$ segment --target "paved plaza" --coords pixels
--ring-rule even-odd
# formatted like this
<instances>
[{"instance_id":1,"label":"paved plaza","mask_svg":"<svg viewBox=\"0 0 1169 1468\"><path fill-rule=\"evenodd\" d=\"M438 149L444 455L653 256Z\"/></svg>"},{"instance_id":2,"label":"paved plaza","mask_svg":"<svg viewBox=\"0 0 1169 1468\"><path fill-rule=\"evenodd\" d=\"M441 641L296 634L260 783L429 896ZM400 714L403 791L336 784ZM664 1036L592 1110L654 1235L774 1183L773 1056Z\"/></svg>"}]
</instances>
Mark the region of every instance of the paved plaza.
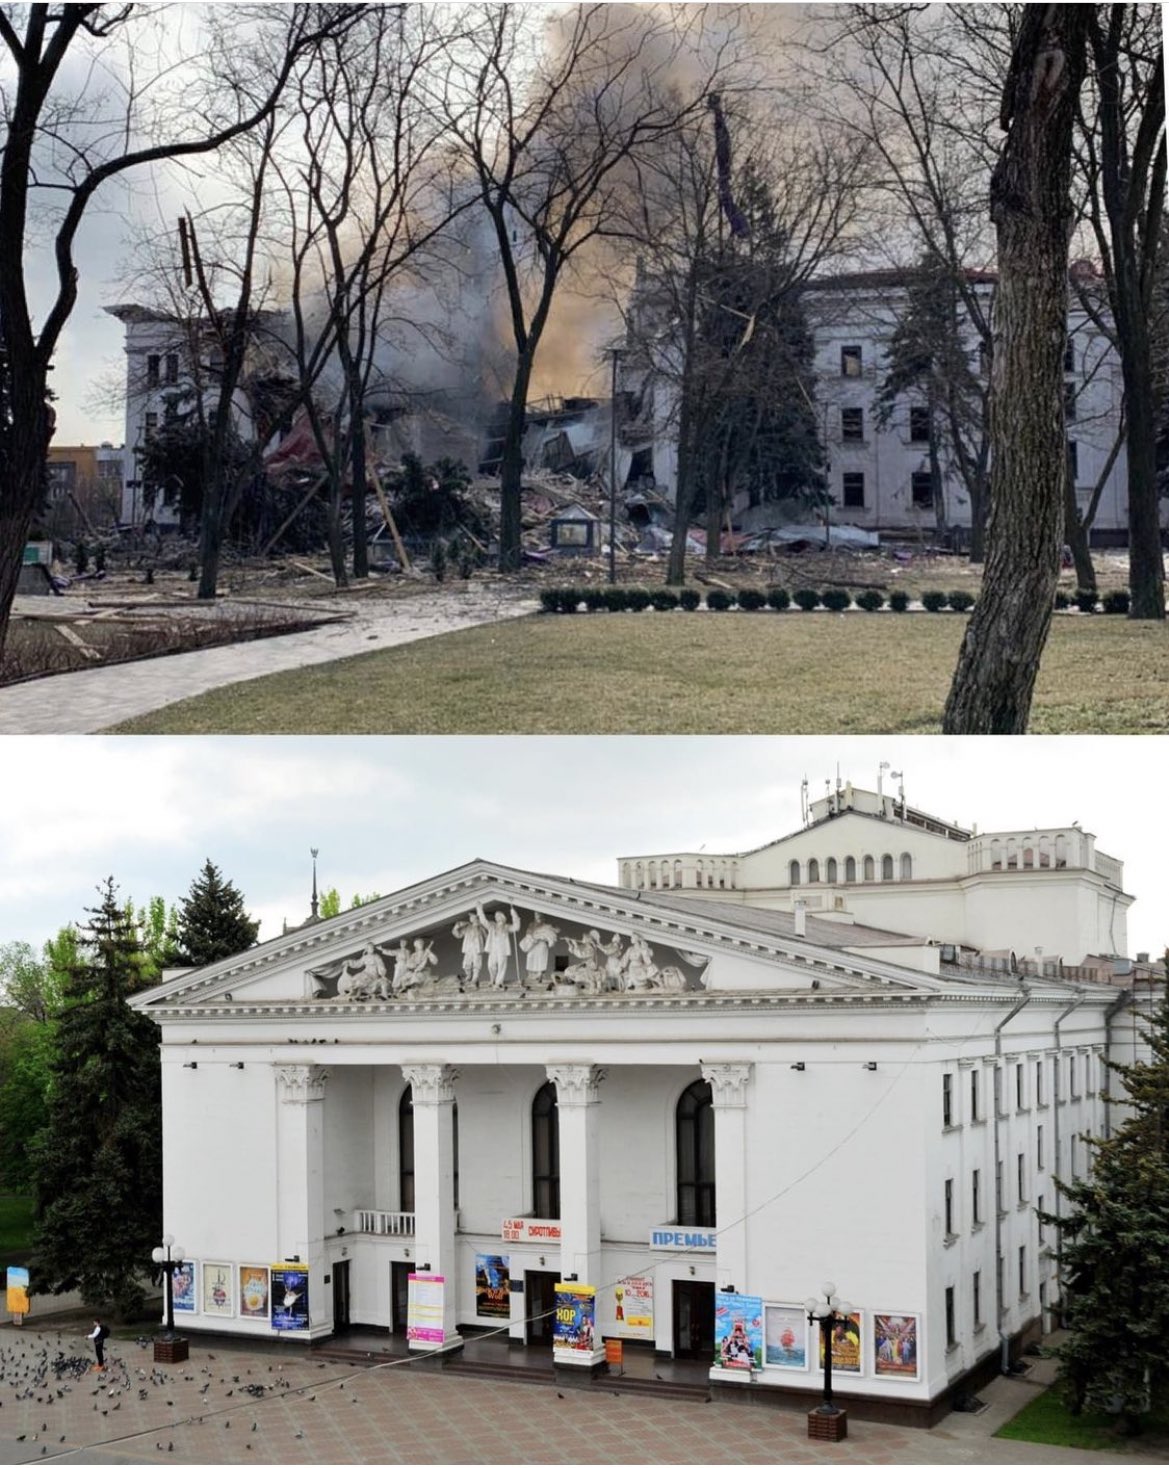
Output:
<instances>
[{"instance_id":1,"label":"paved plaza","mask_svg":"<svg viewBox=\"0 0 1169 1468\"><path fill-rule=\"evenodd\" d=\"M552 1463L1017 1464L1139 1463L1163 1461L1136 1453L1119 1456L994 1439L992 1433L1050 1380L1051 1362L1039 1362L1026 1379L998 1379L981 1393L988 1409L977 1415L951 1415L930 1432L852 1420L848 1441L838 1445L809 1443L803 1412L720 1402L686 1402L600 1389L585 1391L480 1379L397 1362L352 1367L289 1348L253 1349L194 1338L188 1364L156 1368L147 1341L113 1339L109 1343L110 1366L103 1377L89 1370L92 1356L84 1322L74 1321L60 1329L0 1327L0 1462L251 1464Z\"/></svg>"},{"instance_id":2,"label":"paved plaza","mask_svg":"<svg viewBox=\"0 0 1169 1468\"><path fill-rule=\"evenodd\" d=\"M0 734L93 734L125 720L220 687L276 673L392 647L462 629L530 614L539 603L508 588L476 588L473 584L465 591L436 591L355 606L353 599L323 598L313 604L318 612L344 611L348 620L332 622L300 632L105 667L88 668L0 688Z\"/></svg>"}]
</instances>

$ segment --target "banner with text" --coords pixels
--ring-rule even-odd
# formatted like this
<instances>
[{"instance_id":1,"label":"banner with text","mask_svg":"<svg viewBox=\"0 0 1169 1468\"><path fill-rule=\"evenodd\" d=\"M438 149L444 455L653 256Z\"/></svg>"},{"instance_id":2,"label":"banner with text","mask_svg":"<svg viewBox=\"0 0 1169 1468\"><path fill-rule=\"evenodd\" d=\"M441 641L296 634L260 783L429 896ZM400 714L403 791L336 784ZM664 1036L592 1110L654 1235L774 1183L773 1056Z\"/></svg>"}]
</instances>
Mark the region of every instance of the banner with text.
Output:
<instances>
[{"instance_id":1,"label":"banner with text","mask_svg":"<svg viewBox=\"0 0 1169 1468\"><path fill-rule=\"evenodd\" d=\"M619 1281L615 1287L615 1311L616 1333L634 1339L654 1339L653 1299L653 1276L632 1276Z\"/></svg>"},{"instance_id":2,"label":"banner with text","mask_svg":"<svg viewBox=\"0 0 1169 1468\"><path fill-rule=\"evenodd\" d=\"M476 1312L477 1316L506 1320L510 1318L510 1289L509 1256L476 1254Z\"/></svg>"},{"instance_id":3,"label":"banner with text","mask_svg":"<svg viewBox=\"0 0 1169 1468\"><path fill-rule=\"evenodd\" d=\"M444 1309L445 1276L410 1273L408 1277L407 1341L441 1346L444 1339L443 1315Z\"/></svg>"},{"instance_id":4,"label":"banner with text","mask_svg":"<svg viewBox=\"0 0 1169 1468\"><path fill-rule=\"evenodd\" d=\"M715 1301L715 1364L725 1369L750 1371L763 1366L763 1298L716 1290Z\"/></svg>"},{"instance_id":5,"label":"banner with text","mask_svg":"<svg viewBox=\"0 0 1169 1468\"><path fill-rule=\"evenodd\" d=\"M570 1282L556 1282L555 1289L554 1349L592 1353L595 1348L596 1287Z\"/></svg>"}]
</instances>

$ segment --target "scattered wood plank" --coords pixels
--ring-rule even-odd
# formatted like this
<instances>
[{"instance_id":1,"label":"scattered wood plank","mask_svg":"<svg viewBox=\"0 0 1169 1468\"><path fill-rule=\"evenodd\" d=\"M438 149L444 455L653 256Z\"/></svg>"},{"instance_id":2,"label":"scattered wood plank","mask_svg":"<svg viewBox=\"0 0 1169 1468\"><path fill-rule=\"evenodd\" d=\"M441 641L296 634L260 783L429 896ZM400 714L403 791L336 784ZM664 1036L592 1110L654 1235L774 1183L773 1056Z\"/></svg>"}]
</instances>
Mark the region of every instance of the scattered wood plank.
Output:
<instances>
[{"instance_id":1,"label":"scattered wood plank","mask_svg":"<svg viewBox=\"0 0 1169 1468\"><path fill-rule=\"evenodd\" d=\"M412 575L417 574L407 553L388 502L381 479L375 464L371 462L369 468L384 521L393 541L403 571Z\"/></svg>"},{"instance_id":2,"label":"scattered wood plank","mask_svg":"<svg viewBox=\"0 0 1169 1468\"><path fill-rule=\"evenodd\" d=\"M306 493L278 529L265 544L260 553L261 557L267 556L273 547L293 522L301 513L318 491L325 479L325 475L320 475L313 482Z\"/></svg>"},{"instance_id":3,"label":"scattered wood plank","mask_svg":"<svg viewBox=\"0 0 1169 1468\"><path fill-rule=\"evenodd\" d=\"M88 643L74 631L72 627L64 623L53 623L56 629L62 637L80 652L88 660L101 660L103 655L100 651Z\"/></svg>"},{"instance_id":4,"label":"scattered wood plank","mask_svg":"<svg viewBox=\"0 0 1169 1468\"><path fill-rule=\"evenodd\" d=\"M332 584L334 579L331 575L321 572L316 568L301 560L290 557L287 563L306 573L315 576Z\"/></svg>"}]
</instances>

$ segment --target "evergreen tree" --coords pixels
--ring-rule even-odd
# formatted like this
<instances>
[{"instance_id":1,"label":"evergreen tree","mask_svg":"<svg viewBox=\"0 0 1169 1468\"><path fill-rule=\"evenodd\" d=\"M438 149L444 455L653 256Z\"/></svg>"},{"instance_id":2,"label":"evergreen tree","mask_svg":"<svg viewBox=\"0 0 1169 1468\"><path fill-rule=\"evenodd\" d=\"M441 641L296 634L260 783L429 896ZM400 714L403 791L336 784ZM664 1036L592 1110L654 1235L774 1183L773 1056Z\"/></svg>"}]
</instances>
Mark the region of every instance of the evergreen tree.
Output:
<instances>
[{"instance_id":1,"label":"evergreen tree","mask_svg":"<svg viewBox=\"0 0 1169 1468\"><path fill-rule=\"evenodd\" d=\"M58 1293L78 1288L89 1305L111 1304L122 1317L140 1312L144 1301L142 1275L161 1232L162 1194L160 1072L157 1029L147 1017L130 1009L125 1000L142 986L138 938L110 879L98 890L102 900L81 932L78 953L64 974L53 1061L48 1120L33 1149L37 1238L30 1266L34 1291Z\"/></svg>"},{"instance_id":2,"label":"evergreen tree","mask_svg":"<svg viewBox=\"0 0 1169 1468\"><path fill-rule=\"evenodd\" d=\"M204 966L242 953L256 942L260 924L245 912L243 896L231 882L224 879L218 868L208 859L191 886L189 895L180 902L177 920L177 933L174 951L174 963L185 966Z\"/></svg>"},{"instance_id":3,"label":"evergreen tree","mask_svg":"<svg viewBox=\"0 0 1169 1468\"><path fill-rule=\"evenodd\" d=\"M1061 1193L1071 1203L1071 1212L1060 1219L1045 1214L1044 1222L1058 1226L1062 1236L1066 1323L1071 1335L1058 1349L1070 1404L1076 1413L1086 1406L1116 1412L1123 1432L1139 1432L1143 1415L1169 1406L1169 1364L1164 1349L1169 1310L1169 995L1166 991L1145 1034L1151 1058L1131 1065L1109 1063L1124 1084L1126 1117L1110 1139L1088 1141L1093 1163L1089 1177L1074 1182L1056 1181Z\"/></svg>"}]
</instances>

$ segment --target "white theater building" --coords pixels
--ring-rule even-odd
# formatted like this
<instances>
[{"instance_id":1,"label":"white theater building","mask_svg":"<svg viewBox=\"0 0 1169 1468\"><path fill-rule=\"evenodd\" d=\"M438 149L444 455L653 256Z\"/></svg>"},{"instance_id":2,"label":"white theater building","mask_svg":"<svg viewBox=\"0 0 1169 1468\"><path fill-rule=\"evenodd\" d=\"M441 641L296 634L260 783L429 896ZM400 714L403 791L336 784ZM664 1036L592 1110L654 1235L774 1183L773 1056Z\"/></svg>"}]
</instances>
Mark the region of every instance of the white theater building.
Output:
<instances>
[{"instance_id":1,"label":"white theater building","mask_svg":"<svg viewBox=\"0 0 1169 1468\"><path fill-rule=\"evenodd\" d=\"M1089 1161L1083 1137L1107 1132L1103 1059L1132 1052L1122 866L1077 828L972 834L893 798L843 786L809 807L804 828L757 851L729 857L677 853L621 859L617 887L546 876L478 860L332 919L312 922L231 960L173 977L132 1001L161 1028L165 1146L165 1224L198 1268L182 1328L271 1336L279 1265L308 1272L308 1310L292 1338L315 1342L350 1325L405 1330L409 1275L431 1279L432 1341L454 1347L480 1329L548 1349L554 1283L568 1279L596 1289L596 1349L570 1357L593 1370L605 1336L709 1363L715 1389L818 1400L819 1364L801 1334L800 1303L830 1279L855 1310L859 1357L835 1382L855 1408L926 1422L1049 1320L1058 1295L1055 1232L1041 1229L1036 1210L1059 1208L1053 1177L1082 1175ZM764 1358L748 1371L714 1363L715 1305L729 1290L762 1303ZM882 1347L893 1315L916 1337L911 1358L893 1360ZM503 1296L482 1314L484 1259L503 1269Z\"/></svg>"}]
</instances>

